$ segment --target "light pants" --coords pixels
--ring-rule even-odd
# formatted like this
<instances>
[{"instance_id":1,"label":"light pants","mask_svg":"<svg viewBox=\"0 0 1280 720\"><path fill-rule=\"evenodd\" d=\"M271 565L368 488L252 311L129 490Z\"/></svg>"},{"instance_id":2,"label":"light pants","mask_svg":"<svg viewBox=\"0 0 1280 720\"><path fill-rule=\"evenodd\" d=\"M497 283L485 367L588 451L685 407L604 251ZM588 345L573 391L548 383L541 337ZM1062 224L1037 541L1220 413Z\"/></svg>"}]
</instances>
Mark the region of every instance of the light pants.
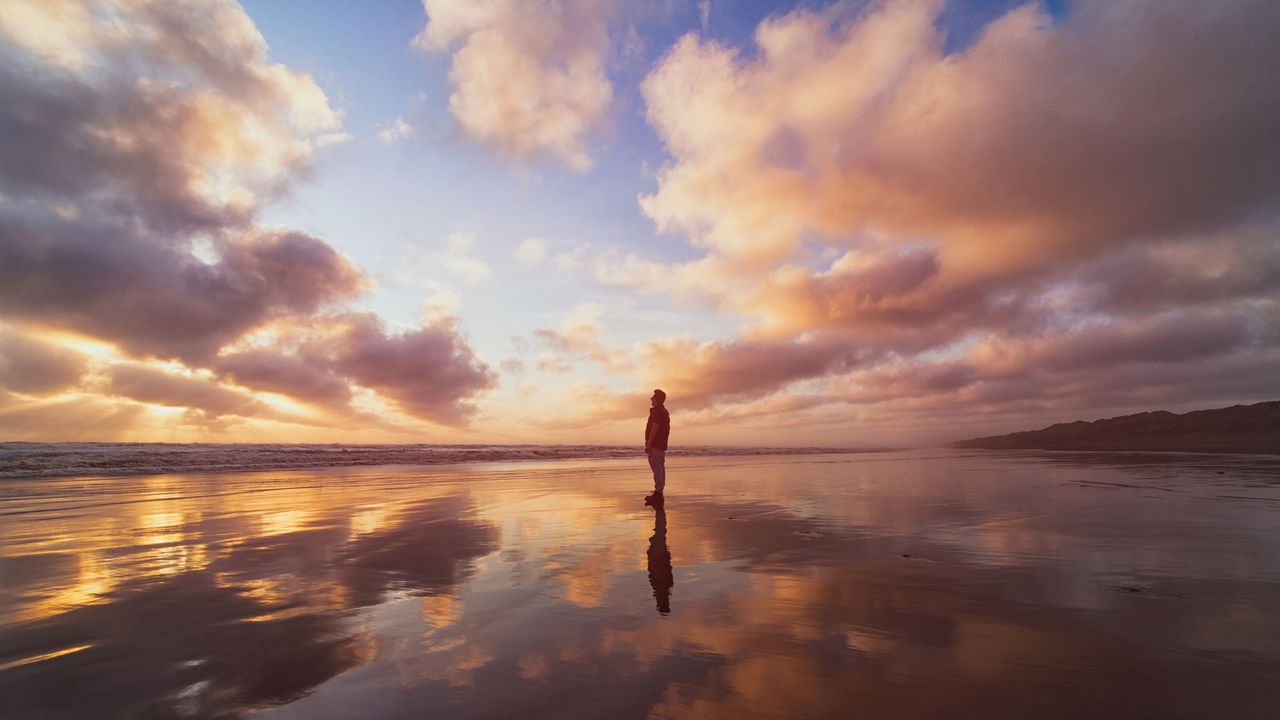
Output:
<instances>
[{"instance_id":1,"label":"light pants","mask_svg":"<svg viewBox=\"0 0 1280 720\"><path fill-rule=\"evenodd\" d=\"M655 493L660 494L663 492L665 485L665 450L653 448L648 451L648 461L654 475Z\"/></svg>"}]
</instances>

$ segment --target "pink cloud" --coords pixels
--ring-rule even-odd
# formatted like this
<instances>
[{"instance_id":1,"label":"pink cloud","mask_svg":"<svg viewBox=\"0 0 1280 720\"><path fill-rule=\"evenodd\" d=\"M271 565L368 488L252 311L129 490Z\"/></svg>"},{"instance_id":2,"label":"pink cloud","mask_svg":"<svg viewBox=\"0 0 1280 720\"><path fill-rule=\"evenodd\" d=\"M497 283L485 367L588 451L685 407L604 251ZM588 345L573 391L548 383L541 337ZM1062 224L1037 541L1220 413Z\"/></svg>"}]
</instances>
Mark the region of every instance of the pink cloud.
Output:
<instances>
[{"instance_id":1,"label":"pink cloud","mask_svg":"<svg viewBox=\"0 0 1280 720\"><path fill-rule=\"evenodd\" d=\"M939 20L942 2L873 3L851 20L845 8L797 11L762 22L751 54L691 35L676 44L642 84L648 115L671 157L640 204L661 231L680 234L706 255L671 267L638 258L598 266L597 277L610 284L660 287L676 296L700 295L745 319L740 338L649 354L646 372L656 383L671 379L699 407L783 401L772 394L842 393L849 403L911 404L921 394L956 409L970 402L1109 404L1164 398L1181 371L1204 382L1185 397L1250 401L1277 389L1260 377L1210 382L1207 367L1258 368L1274 348L1273 296L1280 287L1275 197L1280 188L1280 144L1268 128L1280 126L1280 96L1267 92L1269 68L1280 62L1280 47L1270 40L1280 23L1280 11L1253 3L1079 2L1058 19L1026 4L987 26L970 46L949 53ZM974 347L1004 352L1002 377L990 356L979 362ZM1123 376L1130 386L1114 386L1107 378ZM815 399L795 411L832 403Z\"/></svg>"},{"instance_id":2,"label":"pink cloud","mask_svg":"<svg viewBox=\"0 0 1280 720\"><path fill-rule=\"evenodd\" d=\"M585 144L589 133L599 124L611 100L613 87L604 70L608 47L607 20L616 7L612 0L568 0L560 3L541 0L495 0L479 3L468 0L422 0L429 22L414 43L430 51L445 51L455 46L449 75L452 86L449 108L465 134L521 161L548 155L574 170L586 171L593 163Z\"/></svg>"}]
</instances>

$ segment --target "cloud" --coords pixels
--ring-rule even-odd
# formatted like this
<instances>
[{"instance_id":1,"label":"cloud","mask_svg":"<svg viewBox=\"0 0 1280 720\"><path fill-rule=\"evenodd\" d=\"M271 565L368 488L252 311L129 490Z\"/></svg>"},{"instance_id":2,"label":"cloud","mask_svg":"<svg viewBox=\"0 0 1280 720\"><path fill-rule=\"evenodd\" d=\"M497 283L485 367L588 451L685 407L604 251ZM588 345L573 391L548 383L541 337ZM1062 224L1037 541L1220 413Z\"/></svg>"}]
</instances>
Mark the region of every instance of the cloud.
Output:
<instances>
[{"instance_id":1,"label":"cloud","mask_svg":"<svg viewBox=\"0 0 1280 720\"><path fill-rule=\"evenodd\" d=\"M970 346L1019 348L1017 366L1064 374L1086 403L1116 397L1102 378L1153 354L1165 358L1161 378L1180 367L1251 366L1248 360L1271 352L1258 338L1280 283L1280 254L1273 241L1280 224L1273 199L1280 190L1280 143L1267 128L1280 124L1280 96L1267 92L1266 69L1280 62L1280 49L1269 39L1280 25L1280 10L1242 1L1205 6L1192 2L1073 3L1060 18L1026 4L993 21L966 47L948 49L939 1L874 2L853 16L844 5L821 11L801 9L760 23L751 53L691 35L680 39L642 83L648 117L671 157L640 204L661 231L681 235L704 256L672 265L633 256L596 258L595 277L606 284L653 289L676 298L703 298L744 319L739 339L718 342L662 341L649 348L644 371L658 382L668 377L700 407L765 397L807 381L821 388L843 377L914 364L933 382L990 383L982 366L948 366ZM1031 384L1001 383L1006 402L1042 396ZM1142 375L1126 374L1133 397L1140 395ZM916 388L899 384L898 398L906 402ZM1267 384L1236 382L1230 386L1260 391Z\"/></svg>"},{"instance_id":2,"label":"cloud","mask_svg":"<svg viewBox=\"0 0 1280 720\"><path fill-rule=\"evenodd\" d=\"M790 251L808 233L836 242L873 228L899 236L937 236L957 263L994 262L993 249L1017 265L1078 256L1124 241L1221 225L1262 209L1280 181L1280 143L1264 141L1280 112L1280 99L1262 91L1266 60L1277 52L1268 38L1280 12L1245 2L1228 2L1211 13L1195 2L1079 3L1057 25L1033 5L1024 5L990 24L971 48L946 56L938 18L941 2L880 3L850 23L836 13L796 12L763 22L755 34L760 55L748 59L731 49L690 36L681 39L643 84L650 119L674 157L642 206L663 229L685 231L697 242L734 258L772 260Z\"/></svg>"},{"instance_id":3,"label":"cloud","mask_svg":"<svg viewBox=\"0 0 1280 720\"><path fill-rule=\"evenodd\" d=\"M608 44L607 22L615 6L610 0L485 0L422 0L429 21L414 44L433 53L452 49L450 109L465 134L510 156L525 161L546 155L579 172L589 169L593 162L585 146L588 134L601 120L612 97L612 85L604 70Z\"/></svg>"},{"instance_id":4,"label":"cloud","mask_svg":"<svg viewBox=\"0 0 1280 720\"><path fill-rule=\"evenodd\" d=\"M459 276L471 284L478 284L491 277L492 271L487 263L474 258L458 255L450 255L443 259L444 264L450 271Z\"/></svg>"},{"instance_id":5,"label":"cloud","mask_svg":"<svg viewBox=\"0 0 1280 720\"><path fill-rule=\"evenodd\" d=\"M398 117L391 125L379 130L376 136L379 141L384 144L391 144L399 140L413 137L417 130L402 117Z\"/></svg>"},{"instance_id":6,"label":"cloud","mask_svg":"<svg viewBox=\"0 0 1280 720\"><path fill-rule=\"evenodd\" d=\"M0 328L0 388L24 394L44 395L58 392L76 386L88 369L88 361L84 356L55 345L25 336L17 332Z\"/></svg>"},{"instance_id":7,"label":"cloud","mask_svg":"<svg viewBox=\"0 0 1280 720\"><path fill-rule=\"evenodd\" d=\"M557 355L549 353L543 353L538 356L537 361L537 368L543 372L559 374L567 374L571 372L573 368L561 357Z\"/></svg>"},{"instance_id":8,"label":"cloud","mask_svg":"<svg viewBox=\"0 0 1280 720\"><path fill-rule=\"evenodd\" d=\"M345 408L354 395L346 380L335 373L324 358L311 355L290 353L280 348L250 349L220 355L211 366L221 377L244 387L277 393L322 406Z\"/></svg>"},{"instance_id":9,"label":"cloud","mask_svg":"<svg viewBox=\"0 0 1280 720\"><path fill-rule=\"evenodd\" d=\"M146 406L130 403L124 403L98 396L78 396L34 402L0 391L0 430L8 441L98 441L130 438L134 430L145 425Z\"/></svg>"},{"instance_id":10,"label":"cloud","mask_svg":"<svg viewBox=\"0 0 1280 720\"><path fill-rule=\"evenodd\" d=\"M646 408L649 389L660 386L667 394L669 406L683 413L765 398L812 378L844 373L856 368L873 364L883 356L872 348L862 348L848 338L823 337L785 340L700 341L689 337L666 338L640 343L638 347L640 385L645 391L619 392L597 388L581 388L574 407L582 409L565 415L536 420L550 427L586 427L635 414L635 408ZM569 369L557 355L544 355L548 370Z\"/></svg>"},{"instance_id":11,"label":"cloud","mask_svg":"<svg viewBox=\"0 0 1280 720\"><path fill-rule=\"evenodd\" d=\"M0 146L0 319L28 328L65 331L109 343L112 368L100 387L90 382L73 404L117 422L101 434L111 438L139 423L138 415L117 412L136 402L187 408L186 421L217 429L230 416L313 423L310 415L285 413L238 387L277 393L325 410L336 420L364 417L352 407L356 386L382 393L414 417L457 425L471 414L466 398L489 387L489 371L463 343L451 318L399 335L387 335L373 317L345 312L343 306L370 286L367 276L324 240L287 229L258 226L260 206L286 193L314 167L317 149L343 140L342 116L311 77L269 60L264 39L238 3L216 0L185 3L65 2L56 5L15 0L0 8L0 131L6 139ZM53 392L73 386L83 367L74 352L50 362L52 350L22 339L3 348L5 386L26 393ZM5 418L43 422L67 415L61 407L7 395ZM458 256L453 269L472 279L489 274L487 265ZM131 361L149 358L172 360L170 373ZM419 379L406 376L414 361L427 364Z\"/></svg>"},{"instance_id":12,"label":"cloud","mask_svg":"<svg viewBox=\"0 0 1280 720\"><path fill-rule=\"evenodd\" d=\"M372 390L411 417L438 424L456 426L465 424L475 411L470 398L496 387L497 375L477 357L458 335L455 319L441 310L421 327L398 333L389 333L382 322L372 313L347 312L311 317L303 324L278 328L269 344L226 351L211 364L214 371L221 377L248 388L281 394L336 414L335 421L381 422L355 406L356 388Z\"/></svg>"},{"instance_id":13,"label":"cloud","mask_svg":"<svg viewBox=\"0 0 1280 720\"><path fill-rule=\"evenodd\" d=\"M1280 282L1280 246L1275 243L1275 226L1259 225L1224 234L1197 236L1150 246L1133 247L1081 266L1070 279L1076 301L1084 306L1106 312L1160 312L1179 307L1221 304L1248 298L1263 298L1273 295Z\"/></svg>"},{"instance_id":14,"label":"cloud","mask_svg":"<svg viewBox=\"0 0 1280 720\"><path fill-rule=\"evenodd\" d=\"M356 294L366 285L363 275L329 245L300 233L253 233L217 241L218 261L206 264L185 248L172 247L131 234L132 227L91 221L64 221L48 213L24 217L0 213L0 312L9 317L60 327L107 339L132 353L200 362L253 327L280 316L310 313Z\"/></svg>"},{"instance_id":15,"label":"cloud","mask_svg":"<svg viewBox=\"0 0 1280 720\"><path fill-rule=\"evenodd\" d=\"M7 100L0 112L0 131L9 139L0 150L0 189L11 199L68 199L84 215L90 207L128 217L158 231L209 230L245 220L260 199L276 196L307 163L315 146L340 129L341 117L311 77L268 62L264 40L240 7L233 2L165 3L62 3L59 13L35 20L47 4L13 0L0 15L1 55L0 88Z\"/></svg>"},{"instance_id":16,"label":"cloud","mask_svg":"<svg viewBox=\"0 0 1280 720\"><path fill-rule=\"evenodd\" d=\"M572 272L577 270L585 265L587 260L587 254L591 247L590 243L585 242L572 250L557 254L554 258L554 264L557 270L563 272Z\"/></svg>"},{"instance_id":17,"label":"cloud","mask_svg":"<svg viewBox=\"0 0 1280 720\"><path fill-rule=\"evenodd\" d=\"M1129 363L1176 363L1238 350L1260 338L1245 313L1230 314L1181 312L1167 315L1115 321L1096 321L1072 330L1013 340L993 338L970 349L967 356L986 371L1013 374L1021 372L1075 370L1100 367L1113 368Z\"/></svg>"},{"instance_id":18,"label":"cloud","mask_svg":"<svg viewBox=\"0 0 1280 720\"><path fill-rule=\"evenodd\" d=\"M246 417L272 413L271 409L250 394L224 387L209 378L173 374L160 369L136 365L117 365L111 368L104 394L126 397L141 402L179 408L189 408L206 413L210 416L235 415Z\"/></svg>"},{"instance_id":19,"label":"cloud","mask_svg":"<svg viewBox=\"0 0 1280 720\"><path fill-rule=\"evenodd\" d=\"M453 316L457 307L462 305L462 298L460 294L450 288L439 283L428 282L427 287L432 291L423 301L424 315L430 319Z\"/></svg>"},{"instance_id":20,"label":"cloud","mask_svg":"<svg viewBox=\"0 0 1280 720\"><path fill-rule=\"evenodd\" d=\"M1121 413L1153 405L1185 408L1247 401L1280 393L1280 385L1264 367L1280 358L1280 338L1252 320L1248 307L1233 312L1213 311L1177 312L1112 321L1093 321L1074 329L1050 330L1027 337L985 337L962 352L940 358L895 358L830 379L823 387L823 397L830 402L882 407L900 422L938 425L933 437L948 440L965 433L958 428L987 415L1013 417L1004 427L1013 428L1033 421L1026 419L1052 411L1054 420L1074 419L1063 412L1094 412L1101 408Z\"/></svg>"},{"instance_id":21,"label":"cloud","mask_svg":"<svg viewBox=\"0 0 1280 720\"><path fill-rule=\"evenodd\" d=\"M85 5L73 2L62 5L64 22L41 25L44 41L37 46L24 39L30 16L19 1L0 15L0 33L14 41L2 46L0 130L8 140L0 151L0 313L112 339L133 352L169 357L201 357L263 320L289 313L305 313L354 294L363 285L362 275L326 243L298 233L259 231L250 224L258 202L281 193L304 168L318 140L339 130L341 118L311 78L267 61L264 39L235 3ZM216 258L209 264L191 252L198 238L210 239Z\"/></svg>"},{"instance_id":22,"label":"cloud","mask_svg":"<svg viewBox=\"0 0 1280 720\"><path fill-rule=\"evenodd\" d=\"M727 399L751 399L771 394L797 381L833 373L875 360L875 350L859 348L853 341L824 337L776 341L769 340L697 341L686 337L653 341L640 345L648 384L662 387L674 403L678 397L681 407L696 409Z\"/></svg>"},{"instance_id":23,"label":"cloud","mask_svg":"<svg viewBox=\"0 0 1280 720\"><path fill-rule=\"evenodd\" d=\"M409 279L422 284L421 276L425 273L430 273L441 268L473 285L482 283L492 275L492 269L487 263L468 254L475 242L475 236L467 233L456 232L449 235L445 240L445 249L441 251L428 251L423 247L415 244L408 247L399 270ZM455 304L461 298L449 297L451 291L446 290L432 302L443 301L445 305ZM439 283L428 280L425 285L436 291L443 290Z\"/></svg>"},{"instance_id":24,"label":"cloud","mask_svg":"<svg viewBox=\"0 0 1280 720\"><path fill-rule=\"evenodd\" d=\"M605 309L597 304L583 303L573 307L559 327L536 329L534 335L551 349L564 354L578 355L615 371L628 369L631 365L631 359L625 350L607 345L600 337L602 326L599 320Z\"/></svg>"},{"instance_id":25,"label":"cloud","mask_svg":"<svg viewBox=\"0 0 1280 720\"><path fill-rule=\"evenodd\" d=\"M454 322L448 318L417 329L397 334L387 334L375 316L367 313L350 313L334 319L327 337L307 343L308 352L325 357L335 372L392 400L407 414L434 423L454 426L464 424L476 410L468 398L496 386L497 375L474 354L458 336Z\"/></svg>"},{"instance_id":26,"label":"cloud","mask_svg":"<svg viewBox=\"0 0 1280 720\"><path fill-rule=\"evenodd\" d=\"M542 264L547 258L548 245L545 239L531 237L522 241L516 251L516 258L522 264L528 266L537 266Z\"/></svg>"}]
</instances>

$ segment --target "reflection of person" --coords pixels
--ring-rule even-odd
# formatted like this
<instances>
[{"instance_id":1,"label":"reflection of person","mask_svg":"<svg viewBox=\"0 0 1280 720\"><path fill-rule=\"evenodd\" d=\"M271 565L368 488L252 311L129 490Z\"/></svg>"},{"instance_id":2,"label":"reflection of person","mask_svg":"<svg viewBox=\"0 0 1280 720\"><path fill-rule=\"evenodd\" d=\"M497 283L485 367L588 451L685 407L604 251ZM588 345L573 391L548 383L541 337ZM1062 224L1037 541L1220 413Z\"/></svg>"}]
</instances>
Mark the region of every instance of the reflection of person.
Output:
<instances>
[{"instance_id":1,"label":"reflection of person","mask_svg":"<svg viewBox=\"0 0 1280 720\"><path fill-rule=\"evenodd\" d=\"M666 517L664 508L656 507L654 535L650 538L647 553L648 577L654 592L658 612L665 615L670 613L670 596L674 582L671 558L666 539Z\"/></svg>"},{"instance_id":2,"label":"reflection of person","mask_svg":"<svg viewBox=\"0 0 1280 720\"><path fill-rule=\"evenodd\" d=\"M665 457L670 429L670 416L664 405L666 394L660 389L655 389L651 397L651 407L645 433L645 450L654 478L654 493L645 499L649 501L661 502L665 484Z\"/></svg>"}]
</instances>

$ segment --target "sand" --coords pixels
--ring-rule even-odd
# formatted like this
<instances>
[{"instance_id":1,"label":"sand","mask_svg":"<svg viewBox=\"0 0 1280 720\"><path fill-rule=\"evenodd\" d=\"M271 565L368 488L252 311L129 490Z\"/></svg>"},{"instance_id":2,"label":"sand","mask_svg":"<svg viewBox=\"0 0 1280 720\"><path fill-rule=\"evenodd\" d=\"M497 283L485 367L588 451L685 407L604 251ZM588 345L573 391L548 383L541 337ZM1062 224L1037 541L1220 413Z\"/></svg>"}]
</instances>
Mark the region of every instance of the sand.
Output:
<instances>
[{"instance_id":1,"label":"sand","mask_svg":"<svg viewBox=\"0 0 1280 720\"><path fill-rule=\"evenodd\" d=\"M0 484L0 700L5 718L214 717L330 718L599 717L1275 717L1280 692L1280 458L1263 456L945 451L830 456L670 459L667 501L661 514L641 503L650 483L644 458L105 478L6 480Z\"/></svg>"}]
</instances>

